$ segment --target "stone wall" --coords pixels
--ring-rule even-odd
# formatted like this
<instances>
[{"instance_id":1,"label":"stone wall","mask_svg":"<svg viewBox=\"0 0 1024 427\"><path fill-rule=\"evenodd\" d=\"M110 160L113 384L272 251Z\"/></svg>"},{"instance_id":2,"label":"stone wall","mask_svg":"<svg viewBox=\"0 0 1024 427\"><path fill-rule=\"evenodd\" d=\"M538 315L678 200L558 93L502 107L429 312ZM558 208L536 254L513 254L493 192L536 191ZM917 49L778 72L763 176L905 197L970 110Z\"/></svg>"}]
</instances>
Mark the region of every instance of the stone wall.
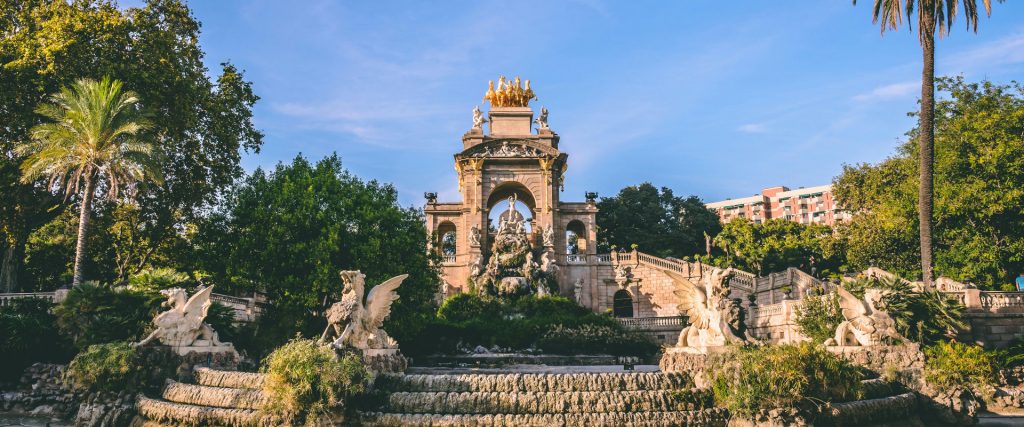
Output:
<instances>
[{"instance_id":1,"label":"stone wall","mask_svg":"<svg viewBox=\"0 0 1024 427\"><path fill-rule=\"evenodd\" d=\"M1024 313L1001 313L979 312L965 312L965 321L971 327L969 331L961 334L960 341L970 342L985 346L987 348L1003 348L1015 339L1024 339Z\"/></svg>"}]
</instances>

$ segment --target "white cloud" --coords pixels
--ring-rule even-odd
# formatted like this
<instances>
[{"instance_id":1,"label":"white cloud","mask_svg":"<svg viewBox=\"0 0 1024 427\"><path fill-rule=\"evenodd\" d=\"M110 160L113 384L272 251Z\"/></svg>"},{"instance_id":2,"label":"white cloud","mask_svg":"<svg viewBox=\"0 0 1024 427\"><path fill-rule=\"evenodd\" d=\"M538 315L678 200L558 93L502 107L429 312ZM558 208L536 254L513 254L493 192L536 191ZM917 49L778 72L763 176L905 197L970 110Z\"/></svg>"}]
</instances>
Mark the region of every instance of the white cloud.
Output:
<instances>
[{"instance_id":1,"label":"white cloud","mask_svg":"<svg viewBox=\"0 0 1024 427\"><path fill-rule=\"evenodd\" d=\"M755 134L753 133L763 133L767 132L767 127L762 123L749 123L741 126L737 129L739 132Z\"/></svg>"},{"instance_id":2,"label":"white cloud","mask_svg":"<svg viewBox=\"0 0 1024 427\"><path fill-rule=\"evenodd\" d=\"M920 90L920 82L910 81L898 83L890 84L878 87L868 92L854 96L852 100L863 102L879 101L905 97L913 94Z\"/></svg>"}]
</instances>

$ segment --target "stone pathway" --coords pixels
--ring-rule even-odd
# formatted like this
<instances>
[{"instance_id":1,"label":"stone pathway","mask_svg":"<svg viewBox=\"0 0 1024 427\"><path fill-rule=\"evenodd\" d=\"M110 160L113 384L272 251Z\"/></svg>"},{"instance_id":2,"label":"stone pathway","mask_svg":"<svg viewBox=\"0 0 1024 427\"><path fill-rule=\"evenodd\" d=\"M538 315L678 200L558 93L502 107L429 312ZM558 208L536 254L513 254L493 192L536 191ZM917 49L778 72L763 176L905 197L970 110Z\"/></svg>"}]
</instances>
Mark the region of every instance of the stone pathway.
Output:
<instances>
[{"instance_id":1,"label":"stone pathway","mask_svg":"<svg viewBox=\"0 0 1024 427\"><path fill-rule=\"evenodd\" d=\"M1024 411L1002 412L1001 413L983 412L979 414L979 426L996 427L1008 427L1013 426L1015 427L1024 426Z\"/></svg>"},{"instance_id":2,"label":"stone pathway","mask_svg":"<svg viewBox=\"0 0 1024 427\"><path fill-rule=\"evenodd\" d=\"M596 365L574 366L554 366L530 364L512 365L497 368L453 367L411 367L406 370L406 374L492 374L515 373L550 374L585 373L644 373L657 372L661 369L656 365L635 365L633 372L624 370L622 365Z\"/></svg>"}]
</instances>

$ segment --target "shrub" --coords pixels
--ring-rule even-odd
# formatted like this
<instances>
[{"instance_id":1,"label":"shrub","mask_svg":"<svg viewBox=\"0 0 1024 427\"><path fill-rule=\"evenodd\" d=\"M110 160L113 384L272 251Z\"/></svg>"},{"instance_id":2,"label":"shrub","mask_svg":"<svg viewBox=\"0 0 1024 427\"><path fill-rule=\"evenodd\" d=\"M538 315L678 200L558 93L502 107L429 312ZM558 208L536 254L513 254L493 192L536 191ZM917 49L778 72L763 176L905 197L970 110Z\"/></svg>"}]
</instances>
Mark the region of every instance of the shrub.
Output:
<instances>
[{"instance_id":1,"label":"shrub","mask_svg":"<svg viewBox=\"0 0 1024 427\"><path fill-rule=\"evenodd\" d=\"M161 290L177 287L186 287L192 284L192 280L187 274L178 272L170 268L158 268L154 269L146 269L128 278L128 289L141 292L157 292Z\"/></svg>"},{"instance_id":2,"label":"shrub","mask_svg":"<svg viewBox=\"0 0 1024 427\"><path fill-rule=\"evenodd\" d=\"M72 340L76 348L83 349L90 345L125 340L133 340L141 338L156 312L162 299L158 294L147 294L90 283L71 288L66 299L54 309L60 331Z\"/></svg>"},{"instance_id":3,"label":"shrub","mask_svg":"<svg viewBox=\"0 0 1024 427\"><path fill-rule=\"evenodd\" d=\"M365 391L371 375L363 365L360 357L352 354L339 358L331 347L319 345L315 340L294 339L271 353L264 361L261 369L267 376L263 390L270 396L269 403L265 410L280 420L282 424L291 425L302 423L308 426L319 425L319 420L330 413L346 409L345 404L348 398Z\"/></svg>"},{"instance_id":4,"label":"shrub","mask_svg":"<svg viewBox=\"0 0 1024 427\"><path fill-rule=\"evenodd\" d=\"M995 377L992 358L986 353L982 347L955 342L941 342L924 350L926 356L924 374L926 382L940 391L960 388L979 390L993 384Z\"/></svg>"},{"instance_id":5,"label":"shrub","mask_svg":"<svg viewBox=\"0 0 1024 427\"><path fill-rule=\"evenodd\" d=\"M130 393L152 391L163 384L164 379L171 376L176 365L172 363L166 350L155 350L134 346L130 343L122 341L102 344L91 345L76 356L69 365L66 374L66 381L77 391L90 393L105 392L117 393L123 391Z\"/></svg>"},{"instance_id":6,"label":"shrub","mask_svg":"<svg viewBox=\"0 0 1024 427\"><path fill-rule=\"evenodd\" d=\"M713 393L717 404L726 407L734 414L749 416L761 410L792 407L804 410L815 410L819 403L856 399L862 395L861 381L864 376L857 367L827 351L822 346L809 343L794 345L751 346L734 348L712 364L716 368L711 372Z\"/></svg>"},{"instance_id":7,"label":"shrub","mask_svg":"<svg viewBox=\"0 0 1024 427\"><path fill-rule=\"evenodd\" d=\"M49 311L53 305L48 300L33 298L11 300L6 306L0 307L0 360L4 361L0 366L0 381L14 380L20 376L25 368L35 362L66 362L70 355L67 349L70 345L57 332L55 318Z\"/></svg>"},{"instance_id":8,"label":"shrub","mask_svg":"<svg viewBox=\"0 0 1024 427\"><path fill-rule=\"evenodd\" d=\"M845 320L840 309L838 294L833 293L825 295L805 298L797 308L795 321L803 335L808 337L814 342L819 344L830 338L834 337L838 325Z\"/></svg>"},{"instance_id":9,"label":"shrub","mask_svg":"<svg viewBox=\"0 0 1024 427\"><path fill-rule=\"evenodd\" d=\"M603 324L585 324L574 327L568 327L559 324L550 329L538 340L537 347L541 349L546 353L561 354L602 354L648 356L655 354L658 350L658 345L640 334Z\"/></svg>"}]
</instances>

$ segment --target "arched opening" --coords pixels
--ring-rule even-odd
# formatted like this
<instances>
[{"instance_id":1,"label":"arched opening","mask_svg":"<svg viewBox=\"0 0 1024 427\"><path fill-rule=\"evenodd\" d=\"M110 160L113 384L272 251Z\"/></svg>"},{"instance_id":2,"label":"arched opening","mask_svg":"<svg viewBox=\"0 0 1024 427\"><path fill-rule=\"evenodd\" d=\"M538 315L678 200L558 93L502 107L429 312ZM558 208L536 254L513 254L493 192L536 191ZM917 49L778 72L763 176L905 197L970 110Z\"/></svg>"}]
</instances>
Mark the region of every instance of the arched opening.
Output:
<instances>
[{"instance_id":1,"label":"arched opening","mask_svg":"<svg viewBox=\"0 0 1024 427\"><path fill-rule=\"evenodd\" d=\"M525 231L531 234L536 205L535 200L531 192L523 185L517 182L507 182L497 186L489 195L487 204L489 221L488 228L489 232L495 232L499 225L501 215L510 209L509 198L515 195L515 210L525 218Z\"/></svg>"},{"instance_id":2,"label":"arched opening","mask_svg":"<svg viewBox=\"0 0 1024 427\"><path fill-rule=\"evenodd\" d=\"M457 230L455 224L449 221L445 221L438 226L436 230L438 240L437 247L440 254L444 256L455 256L457 252Z\"/></svg>"},{"instance_id":3,"label":"arched opening","mask_svg":"<svg viewBox=\"0 0 1024 427\"><path fill-rule=\"evenodd\" d=\"M581 220L571 220L567 226L565 236L566 234L566 253L571 255L587 253L587 242L585 226Z\"/></svg>"},{"instance_id":4,"label":"arched opening","mask_svg":"<svg viewBox=\"0 0 1024 427\"><path fill-rule=\"evenodd\" d=\"M633 299L631 294L625 290L618 290L613 297L613 317L633 317Z\"/></svg>"}]
</instances>

